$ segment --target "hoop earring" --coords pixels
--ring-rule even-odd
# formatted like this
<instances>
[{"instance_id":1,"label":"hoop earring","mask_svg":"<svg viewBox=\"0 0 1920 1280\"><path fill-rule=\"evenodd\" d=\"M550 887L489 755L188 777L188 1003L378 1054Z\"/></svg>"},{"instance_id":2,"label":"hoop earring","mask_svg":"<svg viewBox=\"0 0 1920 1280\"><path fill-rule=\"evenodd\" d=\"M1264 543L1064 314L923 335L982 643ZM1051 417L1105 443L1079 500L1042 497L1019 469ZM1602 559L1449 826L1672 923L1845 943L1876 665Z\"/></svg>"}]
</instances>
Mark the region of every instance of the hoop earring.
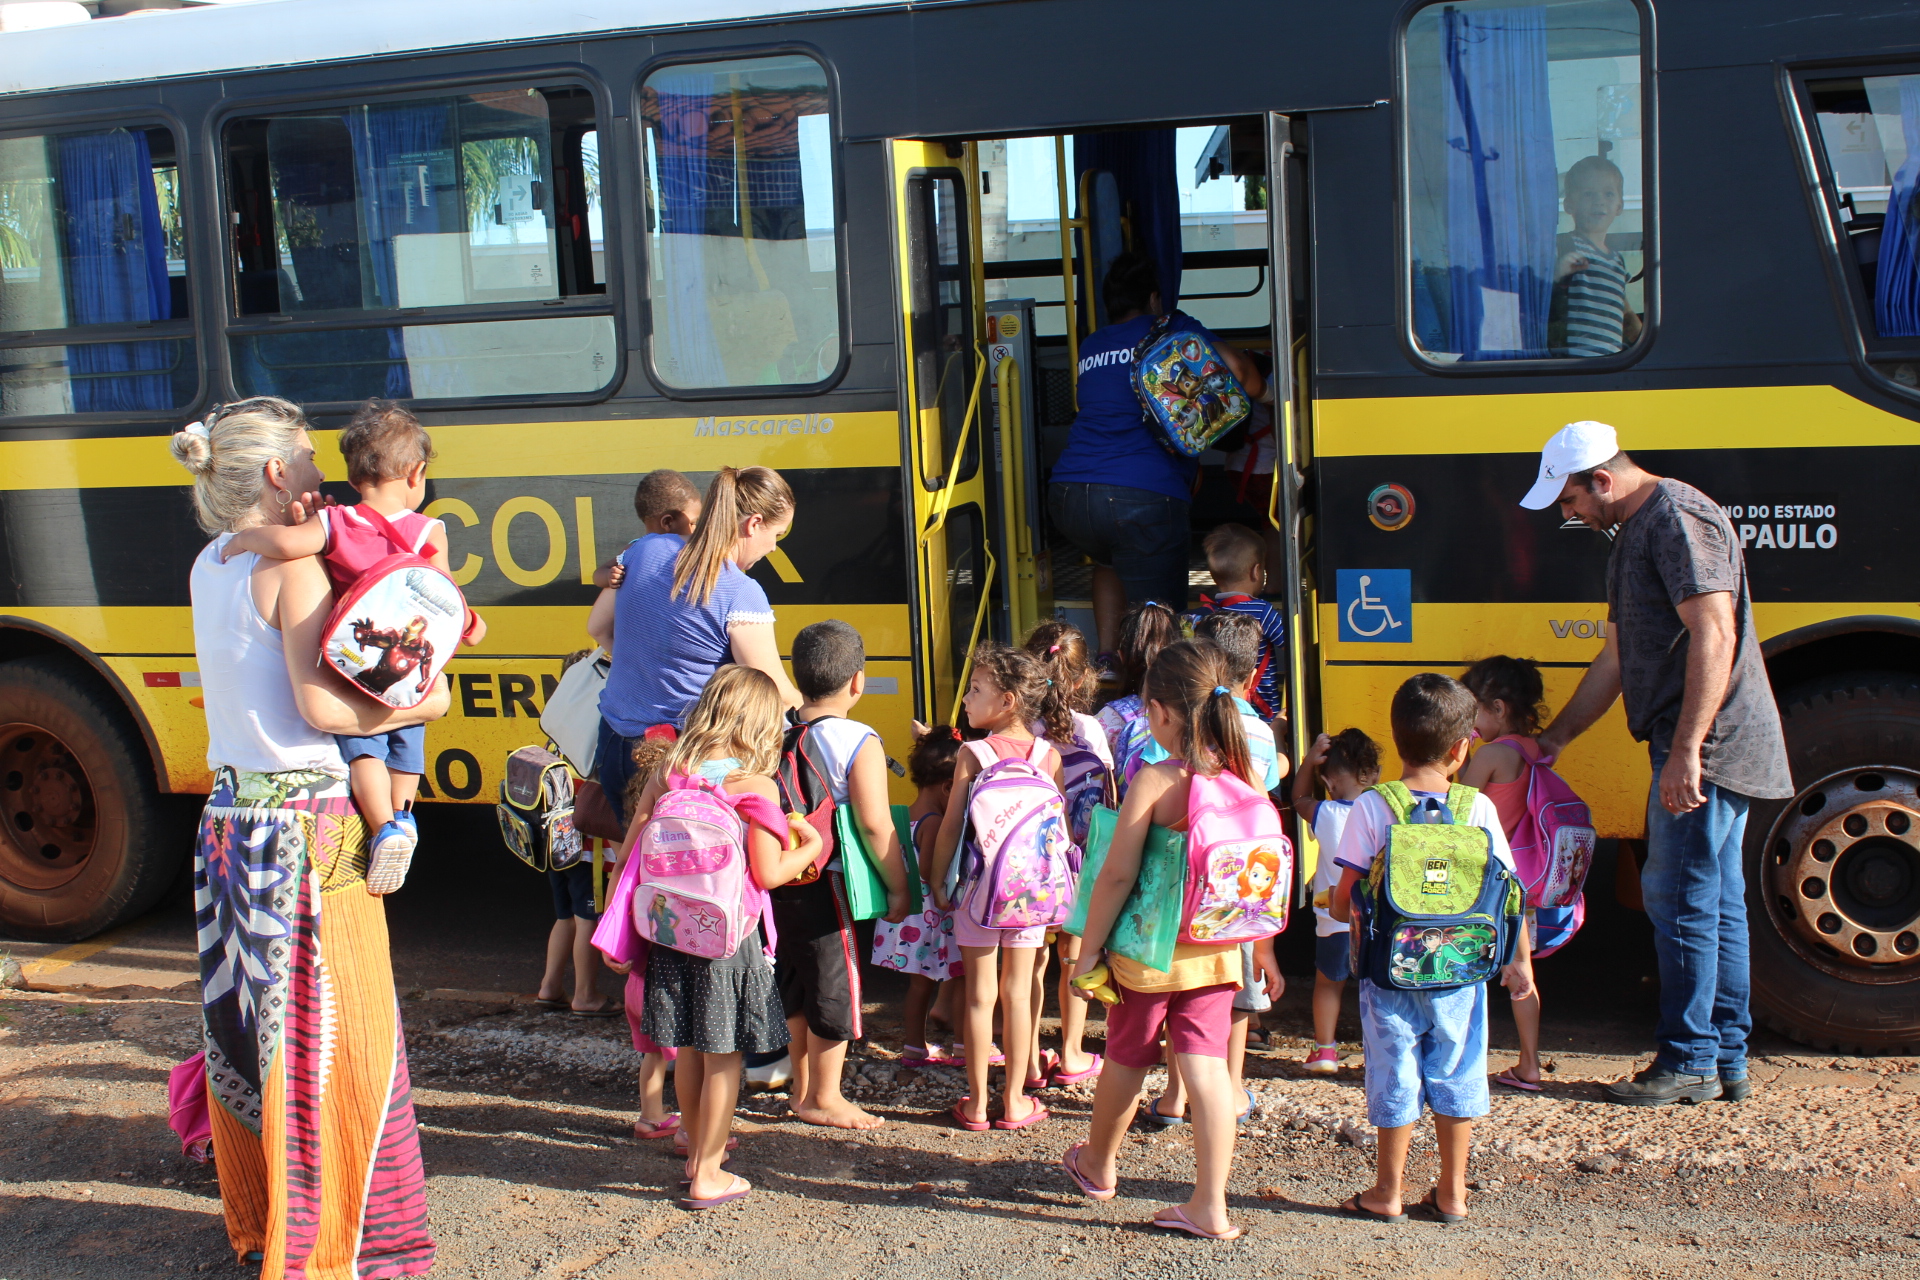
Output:
<instances>
[{"instance_id":1,"label":"hoop earring","mask_svg":"<svg viewBox=\"0 0 1920 1280\"><path fill-rule=\"evenodd\" d=\"M292 496L290 491L286 490L276 490L277 496L277 502L280 507L284 509L290 505L292 501Z\"/></svg>"}]
</instances>

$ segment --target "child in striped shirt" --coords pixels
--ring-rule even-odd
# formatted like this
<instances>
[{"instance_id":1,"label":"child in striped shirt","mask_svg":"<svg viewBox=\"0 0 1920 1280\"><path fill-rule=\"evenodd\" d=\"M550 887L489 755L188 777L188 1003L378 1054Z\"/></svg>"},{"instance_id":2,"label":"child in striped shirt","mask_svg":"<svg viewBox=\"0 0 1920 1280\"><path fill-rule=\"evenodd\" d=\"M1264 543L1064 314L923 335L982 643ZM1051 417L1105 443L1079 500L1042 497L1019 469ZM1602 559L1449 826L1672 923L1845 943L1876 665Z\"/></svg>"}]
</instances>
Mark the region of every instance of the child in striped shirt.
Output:
<instances>
[{"instance_id":1,"label":"child in striped shirt","mask_svg":"<svg viewBox=\"0 0 1920 1280\"><path fill-rule=\"evenodd\" d=\"M1556 302L1564 303L1565 352L1576 357L1606 356L1620 351L1637 340L1643 324L1627 300L1628 271L1622 254L1608 246L1607 231L1624 207L1622 173L1616 165L1601 156L1587 156L1576 162L1565 174L1564 209L1575 222L1568 250L1560 257L1555 269Z\"/></svg>"}]
</instances>

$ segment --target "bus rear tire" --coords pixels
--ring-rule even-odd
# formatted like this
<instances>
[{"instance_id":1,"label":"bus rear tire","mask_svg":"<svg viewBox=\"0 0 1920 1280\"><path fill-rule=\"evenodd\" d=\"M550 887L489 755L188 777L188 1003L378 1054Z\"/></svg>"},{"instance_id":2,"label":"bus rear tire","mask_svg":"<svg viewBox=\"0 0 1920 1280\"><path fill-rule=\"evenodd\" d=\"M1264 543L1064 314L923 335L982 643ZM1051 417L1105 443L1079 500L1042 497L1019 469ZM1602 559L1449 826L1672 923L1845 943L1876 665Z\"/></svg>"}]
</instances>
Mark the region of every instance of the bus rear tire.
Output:
<instances>
[{"instance_id":1,"label":"bus rear tire","mask_svg":"<svg viewBox=\"0 0 1920 1280\"><path fill-rule=\"evenodd\" d=\"M17 939L55 942L83 939L147 911L174 880L182 862L178 826L159 795L140 735L125 708L78 663L56 656L38 656L0 663L0 934Z\"/></svg>"},{"instance_id":2,"label":"bus rear tire","mask_svg":"<svg viewBox=\"0 0 1920 1280\"><path fill-rule=\"evenodd\" d=\"M1750 811L1745 848L1754 1012L1764 1024L1804 1044L1840 1052L1893 1053L1920 1045L1920 818L1906 816L1920 810L1920 677L1906 672L1849 672L1801 684L1781 699L1783 729L1796 793L1791 801L1756 802Z\"/></svg>"}]
</instances>

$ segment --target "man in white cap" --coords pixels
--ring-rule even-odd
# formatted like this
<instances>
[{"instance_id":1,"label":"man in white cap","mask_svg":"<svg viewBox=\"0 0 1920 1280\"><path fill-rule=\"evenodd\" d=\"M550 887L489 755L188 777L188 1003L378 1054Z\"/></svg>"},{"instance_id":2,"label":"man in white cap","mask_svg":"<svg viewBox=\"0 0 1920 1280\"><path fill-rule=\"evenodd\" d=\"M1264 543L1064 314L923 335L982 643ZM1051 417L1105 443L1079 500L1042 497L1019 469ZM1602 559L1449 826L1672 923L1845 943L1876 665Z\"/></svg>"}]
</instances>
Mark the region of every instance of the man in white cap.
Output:
<instances>
[{"instance_id":1,"label":"man in white cap","mask_svg":"<svg viewBox=\"0 0 1920 1280\"><path fill-rule=\"evenodd\" d=\"M1648 859L1640 883L1653 929L1660 982L1659 1049L1651 1066L1633 1078L1603 1087L1611 1100L1640 1106L1748 1097L1747 1039L1751 1029L1749 958L1742 843L1751 799L1786 799L1793 794L1780 723L1755 632L1740 540L1717 503L1686 483L1651 475L1619 449L1615 429L1600 422L1582 421L1565 426L1544 446L1538 479L1520 504L1535 511L1558 505L1561 515L1615 535L1607 569L1608 627L1604 647L1539 743L1545 754L1558 755L1623 695L1629 731L1648 745L1654 781L1647 812Z\"/></svg>"}]
</instances>

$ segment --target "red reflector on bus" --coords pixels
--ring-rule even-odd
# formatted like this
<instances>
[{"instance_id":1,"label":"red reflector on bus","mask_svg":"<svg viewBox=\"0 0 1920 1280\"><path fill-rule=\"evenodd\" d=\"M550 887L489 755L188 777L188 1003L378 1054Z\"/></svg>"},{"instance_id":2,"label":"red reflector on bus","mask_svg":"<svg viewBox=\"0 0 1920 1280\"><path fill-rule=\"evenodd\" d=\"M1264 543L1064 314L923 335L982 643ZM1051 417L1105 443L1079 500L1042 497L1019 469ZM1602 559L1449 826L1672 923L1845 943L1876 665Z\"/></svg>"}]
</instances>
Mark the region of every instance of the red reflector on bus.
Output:
<instances>
[{"instance_id":1,"label":"red reflector on bus","mask_svg":"<svg viewBox=\"0 0 1920 1280\"><path fill-rule=\"evenodd\" d=\"M181 672L146 672L143 677L146 688L177 688L182 686Z\"/></svg>"}]
</instances>

